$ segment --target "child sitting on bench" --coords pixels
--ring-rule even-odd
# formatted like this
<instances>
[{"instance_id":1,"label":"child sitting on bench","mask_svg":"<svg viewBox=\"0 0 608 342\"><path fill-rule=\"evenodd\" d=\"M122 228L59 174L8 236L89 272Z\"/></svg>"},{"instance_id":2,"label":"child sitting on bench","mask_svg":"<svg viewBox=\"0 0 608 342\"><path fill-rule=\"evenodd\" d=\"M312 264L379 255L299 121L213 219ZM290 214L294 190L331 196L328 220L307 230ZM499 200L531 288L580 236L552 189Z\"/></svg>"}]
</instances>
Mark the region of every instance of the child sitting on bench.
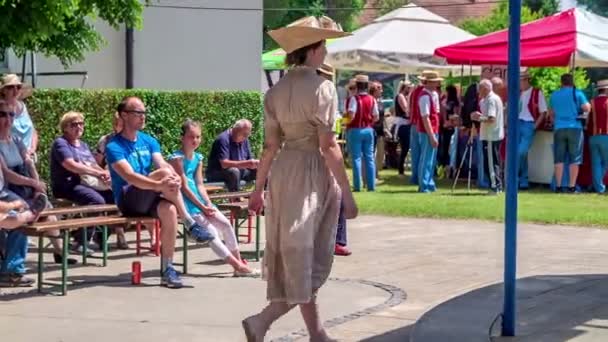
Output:
<instances>
[{"instance_id":1,"label":"child sitting on bench","mask_svg":"<svg viewBox=\"0 0 608 342\"><path fill-rule=\"evenodd\" d=\"M240 277L247 276L257 276L259 272L248 267L240 255L237 238L228 219L211 203L203 182L203 156L195 151L201 144L201 124L188 118L182 126L182 148L170 157L169 161L175 170L182 178L182 191L187 210L196 222L205 227L215 238L209 243L213 252L234 268L234 276ZM219 238L219 230L223 236L224 242Z\"/></svg>"}]
</instances>

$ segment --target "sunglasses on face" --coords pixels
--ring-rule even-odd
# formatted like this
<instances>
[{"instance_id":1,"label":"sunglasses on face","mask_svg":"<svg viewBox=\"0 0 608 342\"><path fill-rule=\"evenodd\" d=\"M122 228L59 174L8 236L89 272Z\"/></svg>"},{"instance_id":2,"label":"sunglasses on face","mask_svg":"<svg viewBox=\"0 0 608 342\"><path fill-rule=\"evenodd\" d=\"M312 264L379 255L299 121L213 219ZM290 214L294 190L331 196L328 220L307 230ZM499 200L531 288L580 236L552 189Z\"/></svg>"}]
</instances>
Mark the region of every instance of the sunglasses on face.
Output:
<instances>
[{"instance_id":1,"label":"sunglasses on face","mask_svg":"<svg viewBox=\"0 0 608 342\"><path fill-rule=\"evenodd\" d=\"M74 122L70 123L70 126L71 128L84 127L84 122L80 121L78 122Z\"/></svg>"},{"instance_id":2,"label":"sunglasses on face","mask_svg":"<svg viewBox=\"0 0 608 342\"><path fill-rule=\"evenodd\" d=\"M21 90L22 86L20 85L10 85L3 87L9 90Z\"/></svg>"},{"instance_id":3,"label":"sunglasses on face","mask_svg":"<svg viewBox=\"0 0 608 342\"><path fill-rule=\"evenodd\" d=\"M16 114L14 112L0 111L0 118L5 118L10 116L12 119Z\"/></svg>"}]
</instances>

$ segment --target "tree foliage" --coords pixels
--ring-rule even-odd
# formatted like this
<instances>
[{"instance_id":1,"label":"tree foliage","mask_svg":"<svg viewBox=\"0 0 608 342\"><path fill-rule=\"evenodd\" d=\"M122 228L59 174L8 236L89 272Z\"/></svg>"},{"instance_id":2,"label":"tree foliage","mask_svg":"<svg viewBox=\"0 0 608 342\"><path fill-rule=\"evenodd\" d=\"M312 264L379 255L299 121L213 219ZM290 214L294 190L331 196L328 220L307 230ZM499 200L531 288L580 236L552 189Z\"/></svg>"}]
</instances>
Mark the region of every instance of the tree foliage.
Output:
<instances>
[{"instance_id":1,"label":"tree foliage","mask_svg":"<svg viewBox=\"0 0 608 342\"><path fill-rule=\"evenodd\" d=\"M608 17L608 0L577 0L577 4L582 6L599 15L603 16Z\"/></svg>"},{"instance_id":2,"label":"tree foliage","mask_svg":"<svg viewBox=\"0 0 608 342\"><path fill-rule=\"evenodd\" d=\"M272 30L286 25L302 17L311 15L318 16L326 15L330 17L340 24L345 31L353 31L356 27L356 19L363 8L364 4L364 0L264 0L264 26L265 30ZM264 51L276 48L276 44L266 33L264 36Z\"/></svg>"},{"instance_id":3,"label":"tree foliage","mask_svg":"<svg viewBox=\"0 0 608 342\"><path fill-rule=\"evenodd\" d=\"M523 5L528 7L534 12L540 13L543 16L547 16L555 14L559 11L559 0L524 0Z\"/></svg>"},{"instance_id":4,"label":"tree foliage","mask_svg":"<svg viewBox=\"0 0 608 342\"><path fill-rule=\"evenodd\" d=\"M493 9L489 16L481 18L473 18L462 21L458 26L464 30L478 36L508 28L509 18L508 1L503 0ZM533 12L528 6L522 6L521 17L521 22L526 23L538 19L542 17L539 13Z\"/></svg>"},{"instance_id":5,"label":"tree foliage","mask_svg":"<svg viewBox=\"0 0 608 342\"><path fill-rule=\"evenodd\" d=\"M12 48L18 55L22 55L27 51L33 51L42 53L48 56L56 56L65 66L83 60L87 51L98 50L105 41L94 28L93 23L97 18L105 21L114 28L118 28L122 24L126 24L131 27L140 28L142 24L142 14L144 3L139 0L6 0L0 0L0 12L2 16L0 23L0 49Z\"/></svg>"},{"instance_id":6,"label":"tree foliage","mask_svg":"<svg viewBox=\"0 0 608 342\"><path fill-rule=\"evenodd\" d=\"M508 6L508 2L504 0L493 10L489 16L477 19L469 19L462 22L459 26L465 30L479 36L508 28L509 23ZM544 93L548 95L560 88L560 78L562 74L568 72L568 68L530 68L531 80L532 84L542 89ZM588 87L590 83L585 70L577 68L575 71L575 83L580 89L584 89ZM524 5L522 8L522 23L526 23L541 18L546 15L532 11L529 7ZM550 4L548 0L537 1L540 9L545 8L550 9ZM529 3L534 1L528 0Z\"/></svg>"},{"instance_id":7,"label":"tree foliage","mask_svg":"<svg viewBox=\"0 0 608 342\"><path fill-rule=\"evenodd\" d=\"M396 9L404 6L408 4L410 0L384 0L379 2L380 7L381 7L378 11L379 15L383 15L388 13Z\"/></svg>"}]
</instances>

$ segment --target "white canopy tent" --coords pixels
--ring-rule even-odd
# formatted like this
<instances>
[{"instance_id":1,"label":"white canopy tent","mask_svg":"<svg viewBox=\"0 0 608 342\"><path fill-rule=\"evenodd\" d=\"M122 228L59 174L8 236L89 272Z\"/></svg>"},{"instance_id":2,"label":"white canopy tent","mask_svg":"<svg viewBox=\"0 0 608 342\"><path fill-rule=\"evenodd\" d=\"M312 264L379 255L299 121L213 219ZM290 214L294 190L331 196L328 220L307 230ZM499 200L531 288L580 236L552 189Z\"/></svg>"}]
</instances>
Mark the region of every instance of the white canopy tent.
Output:
<instances>
[{"instance_id":1,"label":"white canopy tent","mask_svg":"<svg viewBox=\"0 0 608 342\"><path fill-rule=\"evenodd\" d=\"M409 4L378 18L368 25L353 32L352 36L340 38L328 46L328 54L326 61L331 64L337 69L406 74L407 73L416 73L424 69L453 70L461 67L447 65L444 61L433 56L436 48L474 38L475 36L450 24L448 20L418 6Z\"/></svg>"}]
</instances>

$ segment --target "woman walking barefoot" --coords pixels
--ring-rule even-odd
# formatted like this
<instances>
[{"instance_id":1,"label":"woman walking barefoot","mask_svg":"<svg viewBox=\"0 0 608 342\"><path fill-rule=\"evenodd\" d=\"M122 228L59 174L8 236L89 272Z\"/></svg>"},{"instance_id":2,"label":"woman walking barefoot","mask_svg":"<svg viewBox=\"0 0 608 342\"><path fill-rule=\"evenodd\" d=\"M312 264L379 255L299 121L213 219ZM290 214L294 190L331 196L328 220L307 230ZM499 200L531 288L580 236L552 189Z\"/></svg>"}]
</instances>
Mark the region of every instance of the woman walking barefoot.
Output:
<instances>
[{"instance_id":1,"label":"woman walking barefoot","mask_svg":"<svg viewBox=\"0 0 608 342\"><path fill-rule=\"evenodd\" d=\"M355 218L357 210L344 167L341 151L336 141L333 131L337 106L337 97L334 85L316 74L317 68L321 66L326 54L325 39L341 37L347 35L329 18L306 17L282 28L268 33L288 53L287 64L293 67L283 79L267 92L265 99L265 139L263 155L258 170L256 188L250 199L250 209L259 213L264 205L264 189L267 179L269 193L266 209L266 245L263 263L263 273L267 281L267 298L270 303L259 313L244 320L243 325L248 342L261 342L273 322L296 306L299 306L311 340L315 342L332 341L322 326L316 299L317 292L327 279L331 270L341 194L344 202L345 218Z\"/></svg>"}]
</instances>

